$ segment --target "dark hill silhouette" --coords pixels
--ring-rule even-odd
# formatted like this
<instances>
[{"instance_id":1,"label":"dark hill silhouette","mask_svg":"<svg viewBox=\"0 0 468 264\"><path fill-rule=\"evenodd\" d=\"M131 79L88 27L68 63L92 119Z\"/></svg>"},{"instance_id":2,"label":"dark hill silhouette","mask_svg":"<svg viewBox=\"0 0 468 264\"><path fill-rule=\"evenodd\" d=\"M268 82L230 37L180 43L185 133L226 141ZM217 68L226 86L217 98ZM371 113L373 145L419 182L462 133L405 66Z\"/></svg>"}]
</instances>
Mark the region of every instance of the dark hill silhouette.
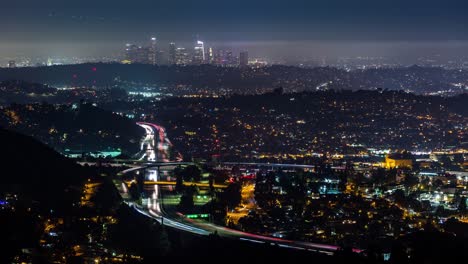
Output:
<instances>
[{"instance_id":1,"label":"dark hill silhouette","mask_svg":"<svg viewBox=\"0 0 468 264\"><path fill-rule=\"evenodd\" d=\"M27 183L38 183L44 181L53 181L58 183L71 184L79 182L78 175L80 173L81 167L71 160L64 157L49 147L28 136L27 136L0 128L0 147L1 145L0 159L3 169L8 170L11 176L4 175L1 179L3 183L26 184Z\"/></svg>"},{"instance_id":2,"label":"dark hill silhouette","mask_svg":"<svg viewBox=\"0 0 468 264\"><path fill-rule=\"evenodd\" d=\"M60 105L38 104L33 105L35 111L29 111L27 105L18 105L16 104L4 109L10 109L16 112L23 120L22 124L12 125L7 119L3 119L0 114L0 123L3 122L5 128L29 135L33 135L36 138L61 152L68 148L74 150L86 152L120 148L123 152L132 154L137 152L140 149L137 143L144 134L144 130L137 126L133 120L121 116L94 106L90 104L82 103L77 109L73 109L70 105ZM51 127L56 128L59 133L53 137L48 133ZM66 141L60 141L59 137L65 133L69 134ZM30 124L37 124L34 130L30 128ZM85 132L79 133L81 129Z\"/></svg>"},{"instance_id":3,"label":"dark hill silhouette","mask_svg":"<svg viewBox=\"0 0 468 264\"><path fill-rule=\"evenodd\" d=\"M73 203L79 199L79 192L81 184L88 177L93 176L91 172L72 161L62 156L47 146L37 141L30 137L6 130L0 128L0 159L1 179L0 191L12 192L19 194L21 199L27 199L37 202L36 210L43 211L49 211L52 209L58 213L65 213L70 211Z\"/></svg>"},{"instance_id":4,"label":"dark hill silhouette","mask_svg":"<svg viewBox=\"0 0 468 264\"><path fill-rule=\"evenodd\" d=\"M37 83L32 83L20 80L5 80L7 81L1 81L0 83L0 87L4 88L3 89L3 90L8 91L21 90L26 93L34 93L38 94L47 93L51 93L55 91L56 89L43 84Z\"/></svg>"}]
</instances>

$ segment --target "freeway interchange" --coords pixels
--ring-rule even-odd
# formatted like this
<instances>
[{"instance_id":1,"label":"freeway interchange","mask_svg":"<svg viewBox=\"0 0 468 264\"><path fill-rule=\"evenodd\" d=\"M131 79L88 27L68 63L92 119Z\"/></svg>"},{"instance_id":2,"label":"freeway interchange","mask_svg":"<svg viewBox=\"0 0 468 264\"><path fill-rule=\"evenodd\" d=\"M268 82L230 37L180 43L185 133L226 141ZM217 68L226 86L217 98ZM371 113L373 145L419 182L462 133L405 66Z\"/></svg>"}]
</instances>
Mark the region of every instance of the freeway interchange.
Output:
<instances>
[{"instance_id":1,"label":"freeway interchange","mask_svg":"<svg viewBox=\"0 0 468 264\"><path fill-rule=\"evenodd\" d=\"M138 165L120 172L118 178L114 180L114 184L118 190L123 200L132 208L141 214L151 218L163 225L180 231L202 236L208 236L214 234L229 239L236 239L253 243L276 245L280 247L319 252L329 255L333 255L335 251L339 250L339 246L300 241L296 241L244 232L226 227L213 224L206 221L196 221L176 212L169 213L165 211L164 201L161 188L168 187L156 184L161 180L163 172L167 172L179 165L188 165L193 163L185 162L169 162L166 155L157 152L163 152L168 149L164 146L171 143L166 137L162 127L149 123L138 123L138 125L144 128L147 134L142 144L143 155L138 160ZM132 173L145 173L145 178L155 183L147 186L145 183L145 188L154 188L148 191L151 193L142 204L138 204L133 201L129 195L128 186L123 178ZM228 165L251 165L274 167L298 167L302 168L308 165L286 164L225 163ZM354 252L359 253L363 251L359 249L353 249ZM158 162L158 157L161 157L162 162Z\"/></svg>"}]
</instances>

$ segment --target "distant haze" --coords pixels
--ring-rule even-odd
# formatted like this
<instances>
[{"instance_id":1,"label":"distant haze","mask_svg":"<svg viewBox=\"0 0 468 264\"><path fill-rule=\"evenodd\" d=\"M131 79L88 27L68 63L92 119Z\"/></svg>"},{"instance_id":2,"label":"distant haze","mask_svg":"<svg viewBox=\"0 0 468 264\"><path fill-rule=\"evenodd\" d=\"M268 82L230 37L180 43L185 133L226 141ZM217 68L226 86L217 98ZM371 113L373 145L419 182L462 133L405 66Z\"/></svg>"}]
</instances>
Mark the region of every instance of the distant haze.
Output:
<instances>
[{"instance_id":1,"label":"distant haze","mask_svg":"<svg viewBox=\"0 0 468 264\"><path fill-rule=\"evenodd\" d=\"M208 46L228 46L235 50L248 49L255 56L277 59L313 58L349 56L394 56L409 59L421 56L450 56L467 54L468 27L467 2L462 0L396 0L388 1L354 0L329 0L325 1L299 0L239 0L233 1L197 0L177 0L167 1L145 0L86 0L74 1L52 0L17 0L3 2L0 11L0 59L17 56L82 56L113 55L122 50L125 43L130 42L141 43L156 35L164 50L171 41L185 45L191 44L197 38L204 39Z\"/></svg>"}]
</instances>

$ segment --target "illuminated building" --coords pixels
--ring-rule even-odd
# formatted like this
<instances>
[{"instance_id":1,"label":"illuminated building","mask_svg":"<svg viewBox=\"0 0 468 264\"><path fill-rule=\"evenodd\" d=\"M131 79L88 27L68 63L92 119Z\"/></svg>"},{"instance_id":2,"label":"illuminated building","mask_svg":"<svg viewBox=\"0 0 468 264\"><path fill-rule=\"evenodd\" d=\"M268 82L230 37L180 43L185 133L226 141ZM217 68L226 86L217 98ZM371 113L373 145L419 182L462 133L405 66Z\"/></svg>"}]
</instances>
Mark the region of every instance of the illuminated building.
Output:
<instances>
[{"instance_id":1,"label":"illuminated building","mask_svg":"<svg viewBox=\"0 0 468 264\"><path fill-rule=\"evenodd\" d=\"M232 51L230 50L220 49L216 51L214 60L217 65L228 66L236 65L236 63L232 54Z\"/></svg>"},{"instance_id":2,"label":"illuminated building","mask_svg":"<svg viewBox=\"0 0 468 264\"><path fill-rule=\"evenodd\" d=\"M242 67L246 67L248 64L248 52L246 51L242 51L244 52L240 52L239 61L239 66Z\"/></svg>"},{"instance_id":3,"label":"illuminated building","mask_svg":"<svg viewBox=\"0 0 468 264\"><path fill-rule=\"evenodd\" d=\"M152 37L151 39L151 43L149 48L148 49L148 62L153 65L156 65L158 61L157 60L157 53L158 55L157 46L157 42L155 37Z\"/></svg>"},{"instance_id":4,"label":"illuminated building","mask_svg":"<svg viewBox=\"0 0 468 264\"><path fill-rule=\"evenodd\" d=\"M193 64L201 64L205 63L205 55L204 42L200 41L197 41L197 42L194 49Z\"/></svg>"},{"instance_id":5,"label":"illuminated building","mask_svg":"<svg viewBox=\"0 0 468 264\"><path fill-rule=\"evenodd\" d=\"M176 47L175 43L171 42L169 45L169 54L168 52L169 58L168 57L169 64L173 65L171 64L176 64L177 60L176 59Z\"/></svg>"},{"instance_id":6,"label":"illuminated building","mask_svg":"<svg viewBox=\"0 0 468 264\"><path fill-rule=\"evenodd\" d=\"M211 46L208 50L207 58L208 56L207 60L209 64L213 64L214 62L214 56L213 49Z\"/></svg>"},{"instance_id":7,"label":"illuminated building","mask_svg":"<svg viewBox=\"0 0 468 264\"><path fill-rule=\"evenodd\" d=\"M149 49L139 46L132 44L128 44L126 45L125 54L125 59L126 61L130 61L132 63L147 63L148 61L149 56L148 55L148 51Z\"/></svg>"},{"instance_id":8,"label":"illuminated building","mask_svg":"<svg viewBox=\"0 0 468 264\"><path fill-rule=\"evenodd\" d=\"M412 156L408 153L394 153L392 154L387 154L385 158L384 167L388 169L393 168L412 168L413 166L413 160Z\"/></svg>"},{"instance_id":9,"label":"illuminated building","mask_svg":"<svg viewBox=\"0 0 468 264\"><path fill-rule=\"evenodd\" d=\"M186 50L185 48L177 48L175 51L175 64L180 65L186 65L190 63L190 58L189 54Z\"/></svg>"},{"instance_id":10,"label":"illuminated building","mask_svg":"<svg viewBox=\"0 0 468 264\"><path fill-rule=\"evenodd\" d=\"M16 68L16 62L13 60L12 60L8 62L8 68Z\"/></svg>"}]
</instances>

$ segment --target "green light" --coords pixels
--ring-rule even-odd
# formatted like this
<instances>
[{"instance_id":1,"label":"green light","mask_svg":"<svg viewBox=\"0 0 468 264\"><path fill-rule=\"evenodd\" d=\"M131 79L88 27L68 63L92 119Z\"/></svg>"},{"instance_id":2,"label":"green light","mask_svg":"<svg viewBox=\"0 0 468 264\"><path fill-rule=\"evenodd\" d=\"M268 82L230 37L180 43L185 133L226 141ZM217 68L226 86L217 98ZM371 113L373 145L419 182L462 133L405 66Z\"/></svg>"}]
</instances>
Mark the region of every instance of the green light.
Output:
<instances>
[{"instance_id":1,"label":"green light","mask_svg":"<svg viewBox=\"0 0 468 264\"><path fill-rule=\"evenodd\" d=\"M189 214L185 216L188 218L193 219L204 218L208 218L209 216L209 214Z\"/></svg>"}]
</instances>

